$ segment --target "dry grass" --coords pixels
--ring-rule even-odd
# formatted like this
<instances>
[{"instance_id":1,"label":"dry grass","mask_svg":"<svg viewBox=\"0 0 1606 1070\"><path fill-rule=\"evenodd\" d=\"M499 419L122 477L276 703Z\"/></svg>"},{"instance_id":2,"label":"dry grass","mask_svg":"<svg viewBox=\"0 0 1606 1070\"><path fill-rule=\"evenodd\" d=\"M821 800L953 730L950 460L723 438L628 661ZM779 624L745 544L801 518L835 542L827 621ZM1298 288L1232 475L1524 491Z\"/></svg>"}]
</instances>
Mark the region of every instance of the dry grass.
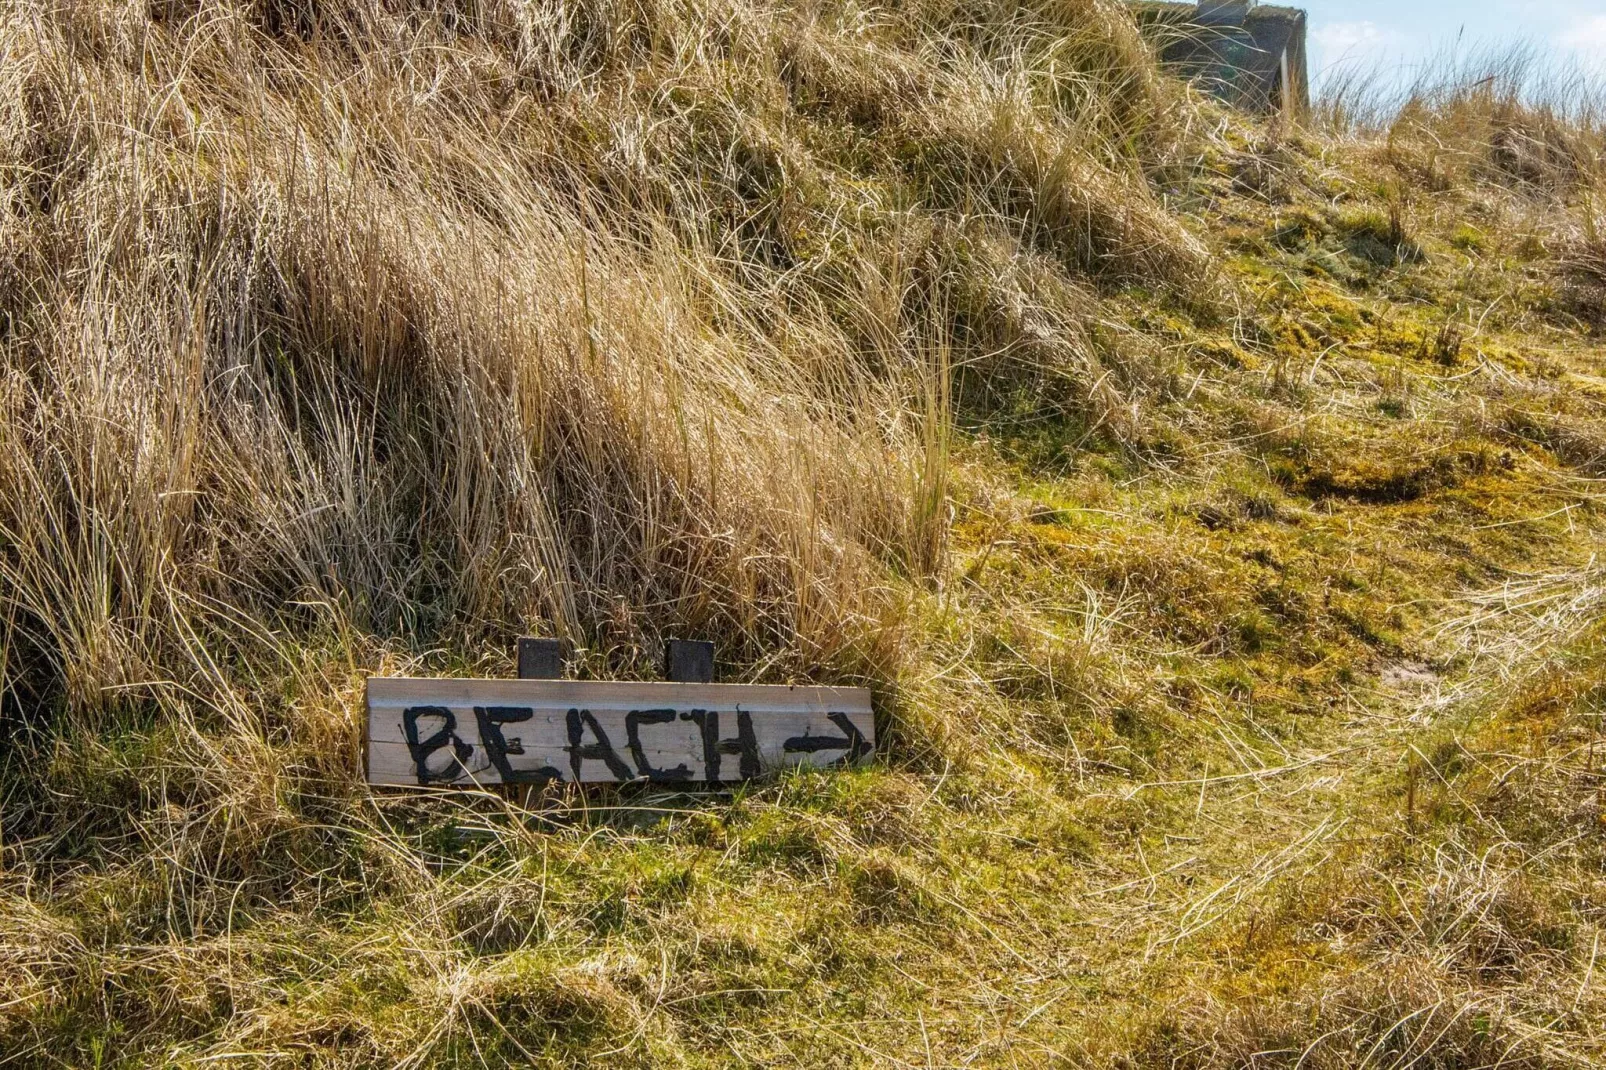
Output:
<instances>
[{"instance_id":1,"label":"dry grass","mask_svg":"<svg viewBox=\"0 0 1606 1070\"><path fill-rule=\"evenodd\" d=\"M1335 97L1313 130L1272 129L1223 112L1158 72L1128 15L1107 2L778 6L748 2L412 3L200 0L196 3L0 5L0 1022L1 1065L868 1065L1576 1065L1600 1058L1590 760L1575 760L1598 695L1599 486L1606 421L1597 332L1601 127L1595 104L1548 105L1519 79L1447 82L1387 111ZM356 778L360 682L369 671L505 674L513 635L564 636L582 676L647 676L664 635L715 637L726 679L868 681L880 691L885 760L863 773L791 777L694 799L640 788L570 794L533 813L493 795L372 795Z\"/></svg>"}]
</instances>

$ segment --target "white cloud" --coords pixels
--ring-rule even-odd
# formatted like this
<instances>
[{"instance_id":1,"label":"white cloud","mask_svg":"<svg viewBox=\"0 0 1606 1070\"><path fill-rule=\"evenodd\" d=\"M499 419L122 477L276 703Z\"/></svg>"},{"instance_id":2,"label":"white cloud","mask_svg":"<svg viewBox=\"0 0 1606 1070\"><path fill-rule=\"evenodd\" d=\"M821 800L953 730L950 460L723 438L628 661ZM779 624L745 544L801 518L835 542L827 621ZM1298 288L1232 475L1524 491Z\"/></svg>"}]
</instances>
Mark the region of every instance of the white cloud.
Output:
<instances>
[{"instance_id":1,"label":"white cloud","mask_svg":"<svg viewBox=\"0 0 1606 1070\"><path fill-rule=\"evenodd\" d=\"M1559 35L1559 42L1565 47L1582 52L1606 53L1606 15L1594 15L1577 18Z\"/></svg>"},{"instance_id":2,"label":"white cloud","mask_svg":"<svg viewBox=\"0 0 1606 1070\"><path fill-rule=\"evenodd\" d=\"M1350 50L1375 48L1386 44L1393 35L1370 20L1329 23L1317 26L1310 36L1319 47L1340 54Z\"/></svg>"},{"instance_id":3,"label":"white cloud","mask_svg":"<svg viewBox=\"0 0 1606 1070\"><path fill-rule=\"evenodd\" d=\"M1586 70L1592 68L1606 75L1606 14L1575 17L1554 39L1562 50L1570 51Z\"/></svg>"},{"instance_id":4,"label":"white cloud","mask_svg":"<svg viewBox=\"0 0 1606 1070\"><path fill-rule=\"evenodd\" d=\"M1358 64L1363 66L1380 60L1390 53L1397 52L1405 43L1405 37L1392 27L1382 26L1370 20L1323 23L1315 26L1310 35L1313 73L1318 73L1338 64L1348 66Z\"/></svg>"}]
</instances>

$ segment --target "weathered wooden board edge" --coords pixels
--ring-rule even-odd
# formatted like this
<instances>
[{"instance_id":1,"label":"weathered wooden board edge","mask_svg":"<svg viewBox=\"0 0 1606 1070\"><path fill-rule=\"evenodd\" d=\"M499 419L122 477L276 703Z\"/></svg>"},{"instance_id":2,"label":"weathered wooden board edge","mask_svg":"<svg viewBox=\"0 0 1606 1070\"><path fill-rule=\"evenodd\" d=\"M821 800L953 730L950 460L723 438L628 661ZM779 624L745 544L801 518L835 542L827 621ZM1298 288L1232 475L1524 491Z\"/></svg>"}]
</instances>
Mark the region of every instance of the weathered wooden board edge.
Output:
<instances>
[{"instance_id":1,"label":"weathered wooden board edge","mask_svg":"<svg viewBox=\"0 0 1606 1070\"><path fill-rule=\"evenodd\" d=\"M510 698L544 695L557 702L570 693L616 702L631 701L634 695L672 697L678 693L689 696L712 693L729 702L786 699L789 706L812 698L822 708L827 705L856 713L866 713L872 710L872 691L868 688L855 686L764 684L702 683L667 681L602 681L462 677L433 678L369 676L365 682L365 708L373 703L374 689L393 692L385 698L399 701L427 689L434 694L455 688L485 690Z\"/></svg>"}]
</instances>

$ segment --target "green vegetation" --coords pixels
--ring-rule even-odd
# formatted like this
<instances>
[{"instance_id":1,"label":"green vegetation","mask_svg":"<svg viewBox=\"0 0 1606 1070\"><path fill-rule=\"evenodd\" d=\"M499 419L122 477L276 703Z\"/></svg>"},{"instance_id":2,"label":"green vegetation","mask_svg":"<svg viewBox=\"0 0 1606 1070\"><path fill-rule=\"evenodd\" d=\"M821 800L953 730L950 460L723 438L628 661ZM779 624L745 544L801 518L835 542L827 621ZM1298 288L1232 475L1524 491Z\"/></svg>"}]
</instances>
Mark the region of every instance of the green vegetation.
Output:
<instances>
[{"instance_id":1,"label":"green vegetation","mask_svg":"<svg viewBox=\"0 0 1606 1070\"><path fill-rule=\"evenodd\" d=\"M0 3L0 1066L354 1065L1387 1067L1596 1066L1606 1057L1603 549L1606 466L1606 140L1597 93L1545 91L1518 62L1448 73L1387 108L1346 85L1297 131L1230 114L1162 74L1124 9L1094 0L784 7L749 1L162 0L148 4ZM877 689L883 756L862 772L786 776L711 795L629 786L541 798L368 791L358 776L362 680L369 672L509 675L516 634L566 637L586 678L649 677L663 636L716 638L725 680L863 682Z\"/></svg>"}]
</instances>

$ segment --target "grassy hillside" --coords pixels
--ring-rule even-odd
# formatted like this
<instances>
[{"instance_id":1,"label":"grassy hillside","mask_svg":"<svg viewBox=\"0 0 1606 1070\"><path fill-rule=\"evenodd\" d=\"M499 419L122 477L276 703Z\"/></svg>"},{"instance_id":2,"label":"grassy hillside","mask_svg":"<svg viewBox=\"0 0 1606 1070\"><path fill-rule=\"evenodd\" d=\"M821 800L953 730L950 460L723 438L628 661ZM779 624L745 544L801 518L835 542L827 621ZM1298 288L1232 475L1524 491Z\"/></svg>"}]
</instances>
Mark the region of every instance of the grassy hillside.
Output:
<instances>
[{"instance_id":1,"label":"grassy hillside","mask_svg":"<svg viewBox=\"0 0 1606 1070\"><path fill-rule=\"evenodd\" d=\"M1606 119L1588 86L1541 86L1516 62L1434 76L1394 107L1349 86L1298 131L1226 113L1161 73L1125 10L1097 0L776 5L760 0L158 0L0 5L0 1066L710 1066L1553 1067L1606 1060L1606 746L1596 751L1606 693ZM722 679L870 684L885 747L874 767L691 795L629 785L532 799L368 791L359 780L362 679L370 672L509 676L516 634L564 637L581 678L650 678L665 635L716 639Z\"/></svg>"}]
</instances>

